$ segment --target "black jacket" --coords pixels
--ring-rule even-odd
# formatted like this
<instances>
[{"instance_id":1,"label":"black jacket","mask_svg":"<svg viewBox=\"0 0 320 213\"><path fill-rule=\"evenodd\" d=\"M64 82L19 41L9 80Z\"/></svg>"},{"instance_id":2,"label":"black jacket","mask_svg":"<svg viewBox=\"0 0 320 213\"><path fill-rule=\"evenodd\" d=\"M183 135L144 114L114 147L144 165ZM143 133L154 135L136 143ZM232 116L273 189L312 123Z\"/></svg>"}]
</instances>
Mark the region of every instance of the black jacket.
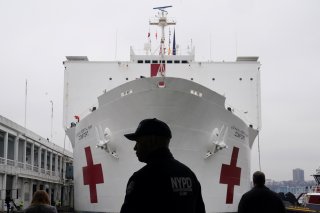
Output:
<instances>
[{"instance_id":1,"label":"black jacket","mask_svg":"<svg viewBox=\"0 0 320 213\"><path fill-rule=\"evenodd\" d=\"M146 165L138 171L134 173L128 181L125 200L120 212L123 213L192 213L205 213L205 208L201 193L201 186L194 173L185 165L174 159L168 148L155 151L148 160Z\"/></svg>"},{"instance_id":2,"label":"black jacket","mask_svg":"<svg viewBox=\"0 0 320 213\"><path fill-rule=\"evenodd\" d=\"M283 203L279 196L268 188L264 186L255 186L255 187L243 195L239 203L238 209L238 213L285 213L286 211Z\"/></svg>"},{"instance_id":3,"label":"black jacket","mask_svg":"<svg viewBox=\"0 0 320 213\"><path fill-rule=\"evenodd\" d=\"M26 209L25 208L24 213L57 213L57 211L56 207L44 204L39 204L37 205L32 205Z\"/></svg>"}]
</instances>

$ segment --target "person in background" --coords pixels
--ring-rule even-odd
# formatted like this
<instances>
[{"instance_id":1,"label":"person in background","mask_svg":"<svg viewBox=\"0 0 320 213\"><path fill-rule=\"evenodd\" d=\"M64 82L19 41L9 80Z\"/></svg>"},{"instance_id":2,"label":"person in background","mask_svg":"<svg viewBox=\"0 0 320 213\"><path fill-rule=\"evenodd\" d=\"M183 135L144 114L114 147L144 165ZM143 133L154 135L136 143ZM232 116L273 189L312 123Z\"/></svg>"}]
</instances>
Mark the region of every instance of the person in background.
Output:
<instances>
[{"instance_id":1,"label":"person in background","mask_svg":"<svg viewBox=\"0 0 320 213\"><path fill-rule=\"evenodd\" d=\"M265 176L263 172L257 171L253 174L253 181L254 187L249 191L243 195L239 203L238 208L238 213L285 213L286 211L283 203L279 196L274 192L265 186Z\"/></svg>"},{"instance_id":2,"label":"person in background","mask_svg":"<svg viewBox=\"0 0 320 213\"><path fill-rule=\"evenodd\" d=\"M201 186L194 173L186 166L179 161L175 160L169 149L169 143L172 136L171 131L167 124L155 118L151 119L146 119L141 121L135 133L123 135L128 139L137 143L134 147L138 160L147 164L142 168L131 176L128 182L127 186L125 199L120 212L123 213L205 213L205 208L201 192Z\"/></svg>"},{"instance_id":3,"label":"person in background","mask_svg":"<svg viewBox=\"0 0 320 213\"><path fill-rule=\"evenodd\" d=\"M28 208L23 211L26 213L57 213L57 209L53 206L50 205L49 197L46 191L40 190L39 190L34 193L33 198L31 204Z\"/></svg>"}]
</instances>

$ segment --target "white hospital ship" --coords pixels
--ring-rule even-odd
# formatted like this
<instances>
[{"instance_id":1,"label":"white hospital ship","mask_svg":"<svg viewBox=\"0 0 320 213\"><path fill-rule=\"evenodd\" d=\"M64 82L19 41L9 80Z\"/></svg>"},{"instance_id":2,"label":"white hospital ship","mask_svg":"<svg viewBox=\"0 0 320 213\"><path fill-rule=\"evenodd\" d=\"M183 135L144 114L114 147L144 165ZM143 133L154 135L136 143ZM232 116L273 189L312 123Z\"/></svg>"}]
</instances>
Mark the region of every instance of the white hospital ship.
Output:
<instances>
[{"instance_id":1,"label":"white hospital ship","mask_svg":"<svg viewBox=\"0 0 320 213\"><path fill-rule=\"evenodd\" d=\"M147 118L157 118L165 122L171 127L173 137L169 145L174 157L188 166L195 172L202 186L202 193L207 212L236 212L238 203L243 193L250 189L250 152L261 125L260 112L260 64L257 57L237 57L235 62L195 61L195 49L192 45L186 55L176 44L175 33L171 33L176 22L167 15L166 7L158 7L158 15L149 22L160 27L159 46L158 50L152 50L149 41L145 46L143 55L130 48L130 61L90 61L84 56L68 56L65 62L64 99L64 126L74 149L74 193L76 198L74 205L76 212L119 212L124 199L127 182L132 173L145 165L138 161L133 150L134 143L128 142L123 135L134 131L141 120ZM170 26L170 37L166 36Z\"/></svg>"}]
</instances>

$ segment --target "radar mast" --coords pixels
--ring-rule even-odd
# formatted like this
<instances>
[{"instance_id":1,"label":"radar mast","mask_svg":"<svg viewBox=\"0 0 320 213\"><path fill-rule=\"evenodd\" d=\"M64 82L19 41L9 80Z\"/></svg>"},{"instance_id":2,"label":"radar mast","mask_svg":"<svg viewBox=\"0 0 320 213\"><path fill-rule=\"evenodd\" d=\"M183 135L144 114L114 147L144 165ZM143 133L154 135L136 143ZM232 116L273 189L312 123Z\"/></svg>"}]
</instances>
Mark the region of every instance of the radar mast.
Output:
<instances>
[{"instance_id":1,"label":"radar mast","mask_svg":"<svg viewBox=\"0 0 320 213\"><path fill-rule=\"evenodd\" d=\"M152 25L156 25L160 27L161 28L161 32L160 49L160 55L164 55L165 53L165 35L164 28L169 25L174 25L177 23L172 19L167 18L168 11L164 10L173 6L164 6L162 7L156 7L152 9L159 10L158 14L155 19L149 21L149 24Z\"/></svg>"}]
</instances>

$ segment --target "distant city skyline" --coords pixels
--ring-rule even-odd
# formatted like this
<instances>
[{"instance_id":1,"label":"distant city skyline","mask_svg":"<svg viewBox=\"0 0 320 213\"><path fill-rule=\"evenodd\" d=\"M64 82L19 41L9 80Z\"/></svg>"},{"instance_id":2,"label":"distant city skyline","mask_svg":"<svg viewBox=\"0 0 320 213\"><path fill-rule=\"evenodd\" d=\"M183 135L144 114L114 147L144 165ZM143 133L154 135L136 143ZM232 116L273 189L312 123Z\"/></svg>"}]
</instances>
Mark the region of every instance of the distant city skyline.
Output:
<instances>
[{"instance_id":1,"label":"distant city skyline","mask_svg":"<svg viewBox=\"0 0 320 213\"><path fill-rule=\"evenodd\" d=\"M303 182L305 181L304 176L304 170L300 169L301 168L297 168L292 170L293 174L293 182L298 182L296 183Z\"/></svg>"}]
</instances>

